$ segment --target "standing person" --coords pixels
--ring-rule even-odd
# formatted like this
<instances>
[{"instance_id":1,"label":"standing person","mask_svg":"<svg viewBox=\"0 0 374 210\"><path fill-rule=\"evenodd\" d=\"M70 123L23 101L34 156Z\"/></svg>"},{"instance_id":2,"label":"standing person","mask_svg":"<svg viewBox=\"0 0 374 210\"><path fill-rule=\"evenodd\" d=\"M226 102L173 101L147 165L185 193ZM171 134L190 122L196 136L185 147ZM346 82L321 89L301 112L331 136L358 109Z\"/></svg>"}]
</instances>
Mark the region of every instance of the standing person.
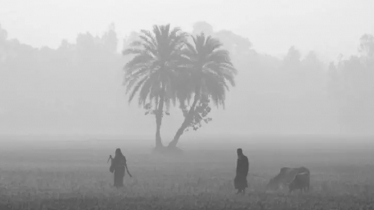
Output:
<instances>
[{"instance_id":1,"label":"standing person","mask_svg":"<svg viewBox=\"0 0 374 210\"><path fill-rule=\"evenodd\" d=\"M238 155L236 171L236 176L234 180L235 190L236 188L238 190L237 194L239 194L240 193L245 194L245 188L247 188L248 187L247 178L249 168L249 164L248 159L243 153L241 148L240 148L238 149L237 150L237 155Z\"/></svg>"},{"instance_id":2,"label":"standing person","mask_svg":"<svg viewBox=\"0 0 374 210\"><path fill-rule=\"evenodd\" d=\"M114 186L118 188L119 187L123 187L123 179L125 175L125 171L126 169L129 174L131 178L131 175L128 170L125 156L124 156L119 148L118 147L115 151L115 155L114 159L112 159L110 168L110 172L113 173L114 171Z\"/></svg>"}]
</instances>

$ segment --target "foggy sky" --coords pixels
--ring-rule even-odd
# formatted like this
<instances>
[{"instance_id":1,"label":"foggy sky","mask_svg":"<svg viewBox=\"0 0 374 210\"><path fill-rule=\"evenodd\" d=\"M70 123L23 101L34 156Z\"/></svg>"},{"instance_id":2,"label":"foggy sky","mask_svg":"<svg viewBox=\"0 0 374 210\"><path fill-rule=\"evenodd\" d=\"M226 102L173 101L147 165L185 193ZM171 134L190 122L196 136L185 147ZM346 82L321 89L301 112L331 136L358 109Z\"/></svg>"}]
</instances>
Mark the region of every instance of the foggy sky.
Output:
<instances>
[{"instance_id":1,"label":"foggy sky","mask_svg":"<svg viewBox=\"0 0 374 210\"><path fill-rule=\"evenodd\" d=\"M0 4L0 17L1 23L7 30L10 38L17 38L22 42L38 48L45 45L55 48L59 45L62 39L66 38L71 42L75 41L76 34L87 31L95 35L100 34L110 22L114 22L117 27L116 29L120 37L125 37L132 31L139 31L139 29L148 28L152 25L169 23L181 27L185 30L190 30L194 22L203 20L209 22L216 30L226 29L249 38L258 51L276 55L283 54L291 45L295 45L304 51L315 50L330 59L335 59L340 53L347 55L355 53L358 39L364 33L373 33L374 29L372 8L374 8L374 2L369 0L250 0L236 0L228 2L223 0L209 1L188 0L155 2L151 0L127 1L112 0L104 1L72 0L61 1L55 0L40 0L36 1L20 0L2 0Z\"/></svg>"}]
</instances>

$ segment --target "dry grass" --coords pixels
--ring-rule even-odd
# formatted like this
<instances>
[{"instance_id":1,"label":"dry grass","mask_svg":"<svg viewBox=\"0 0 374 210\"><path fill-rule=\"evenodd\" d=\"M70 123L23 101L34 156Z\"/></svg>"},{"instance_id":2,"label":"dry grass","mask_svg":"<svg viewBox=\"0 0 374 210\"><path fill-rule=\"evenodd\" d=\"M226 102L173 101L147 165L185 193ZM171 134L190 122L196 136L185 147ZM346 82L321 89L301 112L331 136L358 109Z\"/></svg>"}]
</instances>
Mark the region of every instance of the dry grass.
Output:
<instances>
[{"instance_id":1,"label":"dry grass","mask_svg":"<svg viewBox=\"0 0 374 210\"><path fill-rule=\"evenodd\" d=\"M112 176L109 172L109 165L106 161L110 151L104 148L98 147L87 150L78 149L42 150L3 150L0 157L0 209L27 209L166 209L277 209L335 209L339 210L350 209L374 209L374 167L370 165L332 162L327 162L328 157L324 162L311 155L309 159L295 159L292 155L286 156L284 154L271 160L271 153L249 151L250 167L250 174L248 178L250 185L246 196L235 195L233 184L235 161L235 151L221 152L193 152L182 157L173 159L128 151L124 151L129 161L129 167L134 178L125 177L125 187L121 189L112 188ZM310 192L303 194L297 192L290 195L286 192L265 192L264 186L270 177L276 174L284 164L289 162L289 166L304 165L310 168L313 188Z\"/></svg>"}]
</instances>

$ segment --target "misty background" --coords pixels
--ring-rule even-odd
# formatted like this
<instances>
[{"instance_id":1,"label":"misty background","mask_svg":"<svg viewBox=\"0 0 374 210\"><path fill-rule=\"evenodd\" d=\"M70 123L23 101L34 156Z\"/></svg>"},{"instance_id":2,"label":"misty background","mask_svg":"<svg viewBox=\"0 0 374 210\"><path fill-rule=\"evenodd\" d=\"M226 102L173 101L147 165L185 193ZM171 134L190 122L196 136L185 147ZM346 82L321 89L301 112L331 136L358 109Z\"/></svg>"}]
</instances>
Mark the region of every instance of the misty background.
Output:
<instances>
[{"instance_id":1,"label":"misty background","mask_svg":"<svg viewBox=\"0 0 374 210\"><path fill-rule=\"evenodd\" d=\"M144 115L145 111L135 103L128 104L123 83L124 74L123 67L129 59L120 53L135 39L140 29L149 30L155 24L171 23L171 27L179 27L192 34L203 32L219 39L229 51L234 64L238 71L236 78L237 85L228 92L224 111L214 108L210 115L214 120L195 132L190 131L182 136L181 145L188 139L198 139L210 136L289 135L333 135L370 136L374 134L374 23L374 14L369 8L374 8L374 2L367 1L234 1L229 4L219 1L199 5L197 1L155 3L144 1L137 3L110 1L103 2L83 1L71 1L57 2L41 0L37 3L29 1L4 0L0 5L0 134L6 136L18 135L71 136L134 136L154 140L155 122L153 117ZM165 143L170 141L183 120L182 111L177 107L172 107L170 114L163 119L161 133Z\"/></svg>"}]
</instances>

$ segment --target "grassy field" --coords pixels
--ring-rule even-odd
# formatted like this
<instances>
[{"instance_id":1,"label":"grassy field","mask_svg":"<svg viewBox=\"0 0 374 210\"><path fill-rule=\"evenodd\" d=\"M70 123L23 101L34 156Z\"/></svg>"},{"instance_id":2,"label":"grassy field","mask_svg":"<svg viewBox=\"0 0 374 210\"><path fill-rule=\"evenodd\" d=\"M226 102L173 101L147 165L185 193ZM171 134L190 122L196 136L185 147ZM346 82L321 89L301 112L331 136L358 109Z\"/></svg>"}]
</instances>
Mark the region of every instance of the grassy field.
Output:
<instances>
[{"instance_id":1,"label":"grassy field","mask_svg":"<svg viewBox=\"0 0 374 210\"><path fill-rule=\"evenodd\" d=\"M0 209L132 209L275 209L335 209L339 210L350 209L374 209L374 148L350 149L309 149L300 147L289 149L277 147L266 149L268 147L242 146L250 161L249 188L244 196L236 195L232 185L235 174L236 154L235 147L215 145L215 148L203 147L189 147L181 157L168 157L152 155L146 147L130 147L124 143L113 141L104 142L94 141L44 141L9 141L4 143L0 150ZM296 192L290 195L286 191L268 192L263 188L270 178L276 175L283 166L305 166L310 169L312 190L305 194ZM134 178L125 177L125 187L121 189L112 188L113 176L109 171L108 157L117 147L121 147L128 160L129 169Z\"/></svg>"}]
</instances>

